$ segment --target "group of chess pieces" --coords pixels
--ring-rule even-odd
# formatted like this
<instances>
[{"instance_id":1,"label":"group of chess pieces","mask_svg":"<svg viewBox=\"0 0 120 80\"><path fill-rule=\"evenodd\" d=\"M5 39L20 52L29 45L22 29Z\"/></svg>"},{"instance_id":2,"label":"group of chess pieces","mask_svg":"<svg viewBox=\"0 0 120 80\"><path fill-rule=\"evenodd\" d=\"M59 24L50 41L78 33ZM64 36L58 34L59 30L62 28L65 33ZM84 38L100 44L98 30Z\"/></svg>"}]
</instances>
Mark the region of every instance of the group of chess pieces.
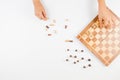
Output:
<instances>
[{"instance_id":1,"label":"group of chess pieces","mask_svg":"<svg viewBox=\"0 0 120 80\"><path fill-rule=\"evenodd\" d=\"M106 26L100 27L99 19L98 18L98 14L81 32L77 35L78 40L82 42L97 58L105 65L107 66L119 55L120 51L120 18L110 10L112 14L116 17L115 25L111 26L107 27L109 26ZM56 22L56 20L53 20L53 23L48 26L47 24L46 26L46 30L47 32L50 27L51 26L55 26ZM58 31L56 30L52 30L54 31L52 35L51 33L48 33L48 36L52 36L54 34L57 34ZM65 42L73 42L73 40L65 40ZM68 25L66 25L65 24L64 29L67 29L68 27ZM67 22L68 22L68 19L64 20Z\"/></svg>"}]
</instances>

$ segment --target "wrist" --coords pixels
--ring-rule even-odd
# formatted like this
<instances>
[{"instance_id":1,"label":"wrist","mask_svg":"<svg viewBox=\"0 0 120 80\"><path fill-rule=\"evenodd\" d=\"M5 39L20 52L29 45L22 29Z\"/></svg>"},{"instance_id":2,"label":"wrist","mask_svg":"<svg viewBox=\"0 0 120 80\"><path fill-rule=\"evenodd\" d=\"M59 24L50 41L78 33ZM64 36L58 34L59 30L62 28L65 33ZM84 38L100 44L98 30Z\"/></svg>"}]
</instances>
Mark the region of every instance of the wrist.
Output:
<instances>
[{"instance_id":1,"label":"wrist","mask_svg":"<svg viewBox=\"0 0 120 80\"><path fill-rule=\"evenodd\" d=\"M41 5L41 4L40 0L33 0L33 3L35 7L39 5Z\"/></svg>"},{"instance_id":2,"label":"wrist","mask_svg":"<svg viewBox=\"0 0 120 80\"><path fill-rule=\"evenodd\" d=\"M98 0L98 7L101 8L106 8L106 5L105 0Z\"/></svg>"},{"instance_id":3,"label":"wrist","mask_svg":"<svg viewBox=\"0 0 120 80\"><path fill-rule=\"evenodd\" d=\"M39 2L41 1L39 0L33 0L34 3Z\"/></svg>"}]
</instances>

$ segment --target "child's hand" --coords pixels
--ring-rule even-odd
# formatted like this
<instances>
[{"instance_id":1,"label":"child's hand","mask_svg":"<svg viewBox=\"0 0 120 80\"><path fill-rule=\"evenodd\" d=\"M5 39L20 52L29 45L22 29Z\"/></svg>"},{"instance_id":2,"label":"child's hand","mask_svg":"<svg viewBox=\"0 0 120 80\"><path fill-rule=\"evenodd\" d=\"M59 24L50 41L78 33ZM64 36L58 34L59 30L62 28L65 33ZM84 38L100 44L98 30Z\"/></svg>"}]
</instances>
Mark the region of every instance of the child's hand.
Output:
<instances>
[{"instance_id":1,"label":"child's hand","mask_svg":"<svg viewBox=\"0 0 120 80\"><path fill-rule=\"evenodd\" d=\"M33 0L34 4L35 12L35 14L39 19L43 20L47 20L47 16L45 10L43 6L40 2L41 1Z\"/></svg>"},{"instance_id":2,"label":"child's hand","mask_svg":"<svg viewBox=\"0 0 120 80\"><path fill-rule=\"evenodd\" d=\"M107 7L102 7L100 8L99 9L99 13L98 18L99 16L100 27L111 27L115 25L116 18L110 11Z\"/></svg>"}]
</instances>

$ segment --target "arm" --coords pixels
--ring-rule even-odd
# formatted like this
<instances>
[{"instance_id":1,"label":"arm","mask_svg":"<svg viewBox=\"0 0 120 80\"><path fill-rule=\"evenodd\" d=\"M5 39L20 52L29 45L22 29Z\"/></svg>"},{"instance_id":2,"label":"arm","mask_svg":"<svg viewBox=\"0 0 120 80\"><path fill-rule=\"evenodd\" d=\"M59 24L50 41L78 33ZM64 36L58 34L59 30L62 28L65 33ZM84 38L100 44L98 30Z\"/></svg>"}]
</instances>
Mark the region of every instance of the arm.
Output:
<instances>
[{"instance_id":1,"label":"arm","mask_svg":"<svg viewBox=\"0 0 120 80\"><path fill-rule=\"evenodd\" d=\"M100 25L100 27L106 26L104 27L110 27L114 25L115 25L115 21L116 19L114 15L110 12L106 5L105 0L98 0L98 14Z\"/></svg>"},{"instance_id":2,"label":"arm","mask_svg":"<svg viewBox=\"0 0 120 80\"><path fill-rule=\"evenodd\" d=\"M98 0L98 3L99 7L103 7L101 6L106 7L106 5L105 0Z\"/></svg>"},{"instance_id":3,"label":"arm","mask_svg":"<svg viewBox=\"0 0 120 80\"><path fill-rule=\"evenodd\" d=\"M43 6L40 1L41 0L33 0L34 7L35 13L35 14L38 18L43 20L47 20L47 18L45 10Z\"/></svg>"}]
</instances>

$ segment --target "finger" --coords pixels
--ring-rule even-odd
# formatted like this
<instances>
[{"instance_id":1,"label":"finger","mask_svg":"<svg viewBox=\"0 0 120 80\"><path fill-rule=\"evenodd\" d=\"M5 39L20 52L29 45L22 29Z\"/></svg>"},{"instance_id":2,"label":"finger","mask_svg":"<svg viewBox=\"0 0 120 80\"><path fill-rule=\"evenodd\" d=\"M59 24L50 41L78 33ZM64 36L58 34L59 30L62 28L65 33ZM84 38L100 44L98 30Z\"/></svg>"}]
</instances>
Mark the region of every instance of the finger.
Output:
<instances>
[{"instance_id":1,"label":"finger","mask_svg":"<svg viewBox=\"0 0 120 80\"><path fill-rule=\"evenodd\" d=\"M104 25L105 21L106 20L102 18L101 23L101 27L106 27Z\"/></svg>"},{"instance_id":2,"label":"finger","mask_svg":"<svg viewBox=\"0 0 120 80\"><path fill-rule=\"evenodd\" d=\"M45 10L44 9L42 13L45 21L46 19L47 21L47 18Z\"/></svg>"},{"instance_id":3,"label":"finger","mask_svg":"<svg viewBox=\"0 0 120 80\"><path fill-rule=\"evenodd\" d=\"M44 12L42 12L43 20L47 20L46 16L45 16Z\"/></svg>"},{"instance_id":4,"label":"finger","mask_svg":"<svg viewBox=\"0 0 120 80\"><path fill-rule=\"evenodd\" d=\"M102 26L102 18L99 17L99 25L101 29Z\"/></svg>"},{"instance_id":5,"label":"finger","mask_svg":"<svg viewBox=\"0 0 120 80\"><path fill-rule=\"evenodd\" d=\"M40 13L35 13L35 14L39 19L43 19L42 18Z\"/></svg>"},{"instance_id":6,"label":"finger","mask_svg":"<svg viewBox=\"0 0 120 80\"><path fill-rule=\"evenodd\" d=\"M113 27L113 22L111 18L109 20L110 23L110 27Z\"/></svg>"},{"instance_id":7,"label":"finger","mask_svg":"<svg viewBox=\"0 0 120 80\"><path fill-rule=\"evenodd\" d=\"M108 25L106 26L111 27L110 23L111 25L111 23L109 19L108 20Z\"/></svg>"},{"instance_id":8,"label":"finger","mask_svg":"<svg viewBox=\"0 0 120 80\"><path fill-rule=\"evenodd\" d=\"M42 20L44 20L44 17L42 13L41 16Z\"/></svg>"},{"instance_id":9,"label":"finger","mask_svg":"<svg viewBox=\"0 0 120 80\"><path fill-rule=\"evenodd\" d=\"M117 23L117 19L114 15L112 18L113 24L114 26L117 25L116 21Z\"/></svg>"},{"instance_id":10,"label":"finger","mask_svg":"<svg viewBox=\"0 0 120 80\"><path fill-rule=\"evenodd\" d=\"M42 13L43 12L39 13L38 18L41 18L39 19L44 20L44 17Z\"/></svg>"},{"instance_id":11,"label":"finger","mask_svg":"<svg viewBox=\"0 0 120 80\"><path fill-rule=\"evenodd\" d=\"M116 25L116 20L114 19L112 19L112 24L113 22L112 27Z\"/></svg>"},{"instance_id":12,"label":"finger","mask_svg":"<svg viewBox=\"0 0 120 80\"><path fill-rule=\"evenodd\" d=\"M111 28L112 24L111 19L108 17L107 16L106 23L106 28Z\"/></svg>"},{"instance_id":13,"label":"finger","mask_svg":"<svg viewBox=\"0 0 120 80\"><path fill-rule=\"evenodd\" d=\"M47 19L46 12L44 9L43 12L44 17L46 17Z\"/></svg>"},{"instance_id":14,"label":"finger","mask_svg":"<svg viewBox=\"0 0 120 80\"><path fill-rule=\"evenodd\" d=\"M108 22L108 20L104 20L104 25L107 29L109 27Z\"/></svg>"}]
</instances>

